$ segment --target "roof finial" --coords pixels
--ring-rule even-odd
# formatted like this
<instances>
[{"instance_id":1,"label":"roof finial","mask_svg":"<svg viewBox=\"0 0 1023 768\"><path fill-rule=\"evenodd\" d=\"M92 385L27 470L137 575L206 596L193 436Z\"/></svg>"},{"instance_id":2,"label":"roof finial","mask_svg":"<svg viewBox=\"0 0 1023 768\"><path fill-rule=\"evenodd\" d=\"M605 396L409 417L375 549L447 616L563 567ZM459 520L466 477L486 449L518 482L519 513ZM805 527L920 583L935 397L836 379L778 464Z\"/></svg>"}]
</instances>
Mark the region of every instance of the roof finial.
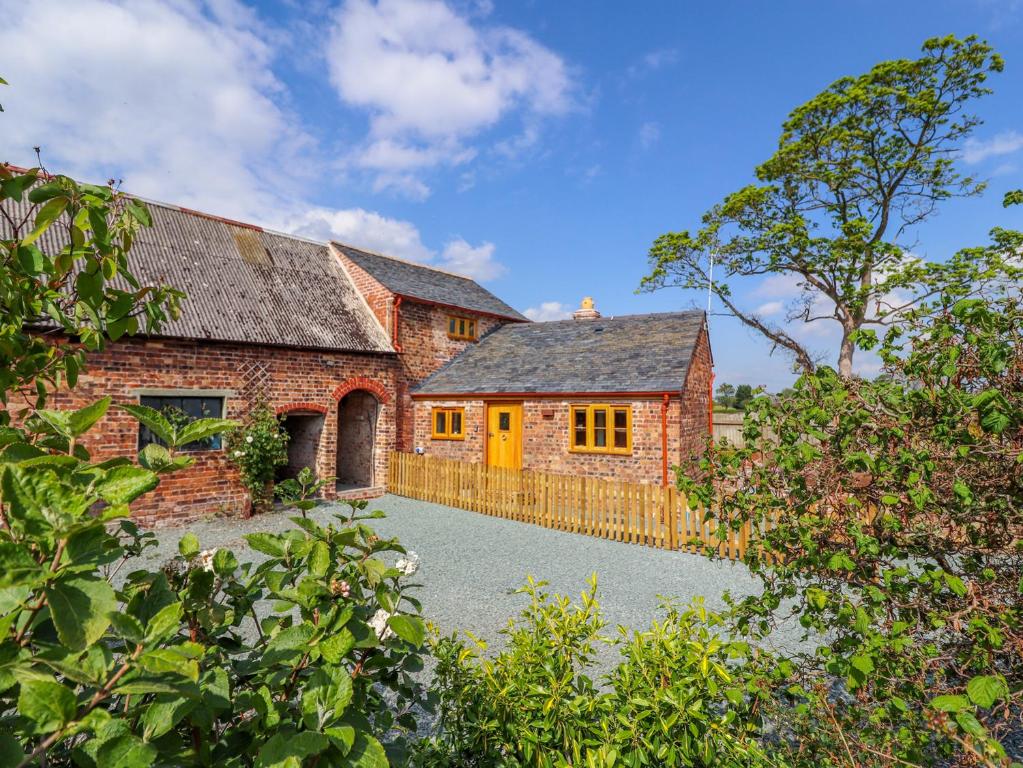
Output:
<instances>
[{"instance_id":1,"label":"roof finial","mask_svg":"<svg viewBox=\"0 0 1023 768\"><path fill-rule=\"evenodd\" d=\"M572 316L574 320L590 320L600 318L601 314L595 307L594 300L587 296L582 301L579 309L574 312Z\"/></svg>"}]
</instances>

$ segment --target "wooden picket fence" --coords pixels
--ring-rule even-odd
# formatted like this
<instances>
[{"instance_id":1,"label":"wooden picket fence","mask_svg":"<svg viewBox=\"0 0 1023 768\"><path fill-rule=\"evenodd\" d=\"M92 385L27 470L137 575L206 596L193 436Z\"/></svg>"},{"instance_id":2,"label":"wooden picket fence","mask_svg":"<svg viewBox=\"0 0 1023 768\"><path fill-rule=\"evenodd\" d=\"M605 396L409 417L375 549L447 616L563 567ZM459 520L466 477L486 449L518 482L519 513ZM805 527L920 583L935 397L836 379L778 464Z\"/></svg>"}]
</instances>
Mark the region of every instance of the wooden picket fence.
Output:
<instances>
[{"instance_id":1,"label":"wooden picket fence","mask_svg":"<svg viewBox=\"0 0 1023 768\"><path fill-rule=\"evenodd\" d=\"M685 495L673 487L491 467L486 465L404 453L391 453L388 486L390 493L554 529L665 549L702 553L708 545L718 548L719 555L737 560L743 558L749 539L748 527L736 531L728 529L722 541L715 520L706 520L703 505L690 506Z\"/></svg>"}]
</instances>

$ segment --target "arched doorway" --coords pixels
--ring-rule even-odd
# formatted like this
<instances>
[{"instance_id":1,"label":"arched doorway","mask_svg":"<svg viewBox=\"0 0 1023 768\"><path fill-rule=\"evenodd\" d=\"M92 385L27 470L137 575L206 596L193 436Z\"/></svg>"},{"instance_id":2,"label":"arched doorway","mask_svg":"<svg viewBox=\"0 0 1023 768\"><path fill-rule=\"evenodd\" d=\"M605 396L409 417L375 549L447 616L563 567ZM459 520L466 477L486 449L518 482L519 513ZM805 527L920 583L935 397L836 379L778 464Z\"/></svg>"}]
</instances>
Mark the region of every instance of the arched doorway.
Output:
<instances>
[{"instance_id":1,"label":"arched doorway","mask_svg":"<svg viewBox=\"0 0 1023 768\"><path fill-rule=\"evenodd\" d=\"M325 419L326 409L309 404L283 406L278 411L282 426L289 436L287 452L288 460L287 464L278 468L276 481L296 477L303 468L307 467L316 472L319 447Z\"/></svg>"},{"instance_id":2,"label":"arched doorway","mask_svg":"<svg viewBox=\"0 0 1023 768\"><path fill-rule=\"evenodd\" d=\"M379 403L374 395L364 390L353 390L338 401L338 431L336 465L336 471L338 490L344 490L375 487L375 452Z\"/></svg>"}]
</instances>

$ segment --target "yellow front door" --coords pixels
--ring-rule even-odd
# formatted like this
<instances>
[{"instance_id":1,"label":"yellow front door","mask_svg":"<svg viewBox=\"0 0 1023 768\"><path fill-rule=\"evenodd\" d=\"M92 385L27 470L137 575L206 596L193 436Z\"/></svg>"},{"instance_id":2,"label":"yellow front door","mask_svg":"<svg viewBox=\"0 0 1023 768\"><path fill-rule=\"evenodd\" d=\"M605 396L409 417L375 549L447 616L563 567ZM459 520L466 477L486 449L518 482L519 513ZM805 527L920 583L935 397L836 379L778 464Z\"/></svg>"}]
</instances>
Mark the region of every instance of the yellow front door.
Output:
<instances>
[{"instance_id":1,"label":"yellow front door","mask_svg":"<svg viewBox=\"0 0 1023 768\"><path fill-rule=\"evenodd\" d=\"M487 463L492 466L514 469L521 469L522 427L522 404L498 404L490 403L487 408L488 419L487 450Z\"/></svg>"}]
</instances>

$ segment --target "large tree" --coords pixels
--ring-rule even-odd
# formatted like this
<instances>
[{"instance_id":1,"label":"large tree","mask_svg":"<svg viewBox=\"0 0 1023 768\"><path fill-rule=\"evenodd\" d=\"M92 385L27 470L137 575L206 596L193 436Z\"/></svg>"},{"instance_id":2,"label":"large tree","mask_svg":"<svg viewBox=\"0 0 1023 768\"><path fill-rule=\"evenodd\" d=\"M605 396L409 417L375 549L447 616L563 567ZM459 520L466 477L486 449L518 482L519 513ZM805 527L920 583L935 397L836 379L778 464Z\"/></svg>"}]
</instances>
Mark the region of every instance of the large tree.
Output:
<instances>
[{"instance_id":1,"label":"large tree","mask_svg":"<svg viewBox=\"0 0 1023 768\"><path fill-rule=\"evenodd\" d=\"M739 279L775 275L789 277L800 293L788 307L786 321L838 322L842 334L837 356L840 375L852 375L856 335L865 326L887 324L950 281L982 287L999 272L997 264L962 254L942 263L924 261L910 253L914 228L933 214L939 202L951 197L979 194L984 184L957 171L956 160L965 139L981 121L969 111L972 102L990 92L984 83L990 73L1002 71L1002 59L986 44L971 36L961 40L951 36L925 41L920 58L884 62L857 77L844 77L792 113L784 125L777 152L756 169L757 182L730 195L704 215L700 230L668 233L657 238L650 251L651 273L641 282L643 291L671 286L712 291L729 313L792 356L798 369L811 372L821 358L783 327L756 311L741 307L732 287ZM717 265L712 278L708 263L712 256Z\"/></svg>"}]
</instances>

